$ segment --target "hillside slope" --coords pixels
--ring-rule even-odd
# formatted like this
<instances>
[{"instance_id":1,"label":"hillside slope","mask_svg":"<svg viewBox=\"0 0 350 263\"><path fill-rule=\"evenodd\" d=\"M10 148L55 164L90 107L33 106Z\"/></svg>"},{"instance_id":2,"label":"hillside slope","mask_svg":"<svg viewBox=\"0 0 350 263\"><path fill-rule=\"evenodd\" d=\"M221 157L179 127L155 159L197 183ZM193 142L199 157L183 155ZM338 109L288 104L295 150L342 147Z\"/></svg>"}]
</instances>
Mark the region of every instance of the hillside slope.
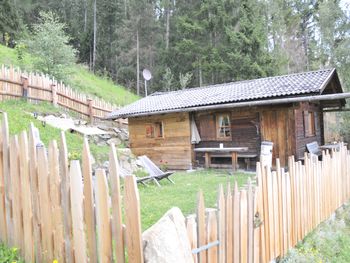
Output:
<instances>
[{"instance_id":1,"label":"hillside slope","mask_svg":"<svg viewBox=\"0 0 350 263\"><path fill-rule=\"evenodd\" d=\"M60 113L60 109L54 107L50 104L46 103L41 103L37 105L20 100L10 100L8 101L0 102L0 111L8 113L8 118L10 135L18 134L24 130L28 131L30 123L33 123L39 130L41 139L47 148L50 141L53 140L60 141L60 136L61 130L47 125L43 126L41 121L34 118L31 114L35 112L39 114L56 114ZM66 138L69 155L71 159L80 159L83 145L83 138L80 134L66 132ZM102 162L108 159L109 147L107 146L99 146L93 143L90 143L90 150L97 162ZM0 113L0 119L3 117Z\"/></svg>"},{"instance_id":2,"label":"hillside slope","mask_svg":"<svg viewBox=\"0 0 350 263\"><path fill-rule=\"evenodd\" d=\"M69 69L72 73L69 77L69 83L65 83L69 85L74 89L88 94L96 96L114 104L123 106L133 102L138 99L138 96L130 92L123 87L119 85L115 85L112 81L102 77L97 76L88 71L88 69L82 65L77 64ZM24 54L23 58L21 61L18 59L16 51L13 49L0 45L0 64L11 65L17 66L24 69L28 71L36 71L32 64L33 58L28 54Z\"/></svg>"}]
</instances>

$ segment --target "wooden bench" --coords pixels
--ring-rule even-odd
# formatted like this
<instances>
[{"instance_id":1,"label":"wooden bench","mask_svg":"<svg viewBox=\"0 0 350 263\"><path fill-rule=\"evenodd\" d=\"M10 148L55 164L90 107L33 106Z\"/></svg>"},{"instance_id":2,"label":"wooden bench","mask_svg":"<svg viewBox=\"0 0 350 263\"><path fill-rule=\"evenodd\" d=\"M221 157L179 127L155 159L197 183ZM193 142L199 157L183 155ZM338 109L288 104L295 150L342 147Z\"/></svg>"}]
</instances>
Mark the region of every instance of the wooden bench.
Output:
<instances>
[{"instance_id":1,"label":"wooden bench","mask_svg":"<svg viewBox=\"0 0 350 263\"><path fill-rule=\"evenodd\" d=\"M306 144L306 147L309 153L313 154L317 156L323 155L322 154L322 152L319 146L317 141L313 141L313 142Z\"/></svg>"},{"instance_id":2,"label":"wooden bench","mask_svg":"<svg viewBox=\"0 0 350 263\"><path fill-rule=\"evenodd\" d=\"M255 153L250 153L238 152L237 154L237 158L243 158L246 165L246 169L249 170L250 170L251 166L251 159L253 159L257 157L259 155ZM219 154L211 154L211 157L218 158L222 157L223 158L227 157L231 157L231 155L226 153L227 154L222 154L223 153Z\"/></svg>"},{"instance_id":3,"label":"wooden bench","mask_svg":"<svg viewBox=\"0 0 350 263\"><path fill-rule=\"evenodd\" d=\"M251 160L252 159L257 157L258 155L254 153L238 153L238 158L244 158L245 163L246 165L246 169L249 170L250 170Z\"/></svg>"},{"instance_id":4,"label":"wooden bench","mask_svg":"<svg viewBox=\"0 0 350 263\"><path fill-rule=\"evenodd\" d=\"M248 151L248 147L237 147L217 148L210 148L207 147L203 148L195 148L194 151L197 152L203 152L205 157L205 166L206 168L223 166L221 165L212 165L211 160L212 157L226 157L231 156L232 163L232 167L233 171L236 171L237 167L237 161L238 153L246 152Z\"/></svg>"}]
</instances>

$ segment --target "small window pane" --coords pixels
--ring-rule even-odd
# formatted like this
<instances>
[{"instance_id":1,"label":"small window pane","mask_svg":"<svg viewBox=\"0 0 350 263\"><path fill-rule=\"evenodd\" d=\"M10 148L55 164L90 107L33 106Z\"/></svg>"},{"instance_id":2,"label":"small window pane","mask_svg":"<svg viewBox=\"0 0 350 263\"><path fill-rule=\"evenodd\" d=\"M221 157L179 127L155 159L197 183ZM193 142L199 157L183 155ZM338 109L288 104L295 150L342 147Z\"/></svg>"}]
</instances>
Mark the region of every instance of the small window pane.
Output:
<instances>
[{"instance_id":1,"label":"small window pane","mask_svg":"<svg viewBox=\"0 0 350 263\"><path fill-rule=\"evenodd\" d=\"M231 135L231 131L229 115L228 114L224 114L222 115L218 115L217 122L218 132L217 137L222 138L230 137Z\"/></svg>"}]
</instances>

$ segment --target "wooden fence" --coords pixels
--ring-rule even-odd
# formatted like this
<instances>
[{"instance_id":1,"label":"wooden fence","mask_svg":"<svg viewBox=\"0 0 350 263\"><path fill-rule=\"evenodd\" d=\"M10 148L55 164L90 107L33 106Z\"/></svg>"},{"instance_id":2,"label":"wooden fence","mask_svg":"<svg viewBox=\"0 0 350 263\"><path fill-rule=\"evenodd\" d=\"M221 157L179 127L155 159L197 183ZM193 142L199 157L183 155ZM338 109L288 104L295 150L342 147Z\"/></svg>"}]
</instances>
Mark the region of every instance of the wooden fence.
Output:
<instances>
[{"instance_id":1,"label":"wooden fence","mask_svg":"<svg viewBox=\"0 0 350 263\"><path fill-rule=\"evenodd\" d=\"M346 147L342 146L340 150L329 153L323 152L322 161L305 154L305 164L295 162L293 157L289 157L288 172L281 168L278 158L276 172L267 167L262 168L257 162L257 183L254 187L249 181L245 188L239 190L236 183L233 188L228 185L225 195L222 185L219 189L217 204L217 209L205 209L203 194L199 192L198 199L197 214L187 217L186 222L187 229L193 253L194 262L250 262L269 262L275 258L282 257L320 223L330 217L332 213L350 198L350 155Z\"/></svg>"},{"instance_id":2,"label":"wooden fence","mask_svg":"<svg viewBox=\"0 0 350 263\"><path fill-rule=\"evenodd\" d=\"M0 142L0 241L10 246L18 246L26 262L51 262L56 259L60 262L104 262L143 262L139 194L134 176L127 176L124 182L123 199L119 178L119 168L114 146L111 147L109 162L108 181L105 170L99 169L95 171L95 181L92 176L91 159L88 142L84 141L81 168L79 161L74 160L68 163L67 150L64 133L58 146L56 141L52 141L47 149L37 142L35 127L30 126L29 137L25 131L18 135L10 136L5 112L1 121ZM343 145L339 151L323 152L322 161L305 154L305 163L297 162L290 156L287 173L280 165L279 160L276 161L276 172L257 163L257 182L253 185L249 180L246 187L239 189L237 185L228 185L226 191L220 185L216 209L206 209L202 191L198 195L197 214L186 218L186 226L192 249L194 262L221 262L264 263L284 255L320 223L325 220L350 197L350 153Z\"/></svg>"},{"instance_id":3,"label":"wooden fence","mask_svg":"<svg viewBox=\"0 0 350 263\"><path fill-rule=\"evenodd\" d=\"M9 68L2 65L0 69L0 101L10 99L26 98L30 101L46 101L78 113L83 116L91 119L96 118L101 119L118 107L98 98L79 93L47 76L41 74L31 73L28 74L12 67Z\"/></svg>"},{"instance_id":4,"label":"wooden fence","mask_svg":"<svg viewBox=\"0 0 350 263\"><path fill-rule=\"evenodd\" d=\"M114 146L110 150L108 184L105 170L96 170L95 181L92 176L91 159L88 143L85 139L82 160L82 168L79 162L74 160L68 163L67 150L64 133L62 132L59 148L55 140L50 143L48 149L36 144L35 128L31 125L29 135L24 131L20 135L9 136L7 117L5 112L1 121L0 152L0 241L10 246L18 247L26 262L53 262L54 258L60 262L112 262L112 256L119 262L126 262L126 256L130 262L143 262L141 235L139 196L134 176L125 177L123 200L125 222L122 221L122 206L121 189L118 172L119 168Z\"/></svg>"}]
</instances>

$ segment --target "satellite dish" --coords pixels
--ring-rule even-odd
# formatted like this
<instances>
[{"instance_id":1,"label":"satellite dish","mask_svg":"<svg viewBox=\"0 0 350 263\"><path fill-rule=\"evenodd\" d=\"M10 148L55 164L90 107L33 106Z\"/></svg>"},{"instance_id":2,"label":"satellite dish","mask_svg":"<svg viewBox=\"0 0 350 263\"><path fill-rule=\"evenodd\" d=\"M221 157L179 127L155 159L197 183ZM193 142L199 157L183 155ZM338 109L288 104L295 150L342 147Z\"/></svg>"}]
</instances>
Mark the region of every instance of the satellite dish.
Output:
<instances>
[{"instance_id":1,"label":"satellite dish","mask_svg":"<svg viewBox=\"0 0 350 263\"><path fill-rule=\"evenodd\" d=\"M148 81L152 78L152 74L151 73L148 69L144 69L142 73L143 74L143 78L147 81Z\"/></svg>"}]
</instances>

